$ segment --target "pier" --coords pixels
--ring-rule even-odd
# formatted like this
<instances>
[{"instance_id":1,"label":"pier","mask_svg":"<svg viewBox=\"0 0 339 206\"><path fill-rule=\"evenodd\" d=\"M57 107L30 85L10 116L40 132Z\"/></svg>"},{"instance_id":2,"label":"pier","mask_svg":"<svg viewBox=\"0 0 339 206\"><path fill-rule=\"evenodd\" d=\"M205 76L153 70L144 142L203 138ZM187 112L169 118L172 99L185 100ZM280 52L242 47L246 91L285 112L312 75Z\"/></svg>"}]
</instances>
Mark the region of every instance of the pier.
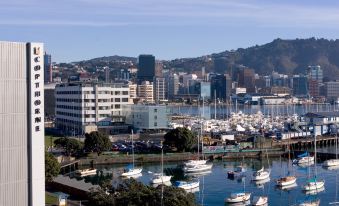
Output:
<instances>
[{"instance_id":1,"label":"pier","mask_svg":"<svg viewBox=\"0 0 339 206\"><path fill-rule=\"evenodd\" d=\"M274 142L273 146L275 147L288 148L289 145L290 147L290 149L293 150L301 150L306 149L312 147L314 147L314 138L312 137L303 137L305 138L294 139L284 140L276 142ZM317 146L321 146L320 147L333 145L335 144L336 138L335 136L317 136L316 138L316 142Z\"/></svg>"}]
</instances>

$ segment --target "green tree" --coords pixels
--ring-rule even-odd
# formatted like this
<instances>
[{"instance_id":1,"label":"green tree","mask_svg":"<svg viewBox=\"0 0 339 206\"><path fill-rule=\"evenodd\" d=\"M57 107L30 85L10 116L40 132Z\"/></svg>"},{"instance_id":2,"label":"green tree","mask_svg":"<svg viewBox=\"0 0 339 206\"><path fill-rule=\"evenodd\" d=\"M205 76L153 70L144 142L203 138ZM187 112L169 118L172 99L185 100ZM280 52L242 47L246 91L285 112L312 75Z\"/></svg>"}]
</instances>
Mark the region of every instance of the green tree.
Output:
<instances>
[{"instance_id":1,"label":"green tree","mask_svg":"<svg viewBox=\"0 0 339 206\"><path fill-rule=\"evenodd\" d=\"M164 139L165 139L164 144L174 147L176 147L179 152L184 151L190 151L192 148L196 141L196 137L189 129L180 127L172 130L171 130L165 134Z\"/></svg>"},{"instance_id":2,"label":"green tree","mask_svg":"<svg viewBox=\"0 0 339 206\"><path fill-rule=\"evenodd\" d=\"M47 152L45 152L45 180L46 182L50 182L53 181L54 177L55 177L59 174L60 170L60 165L57 160L51 153Z\"/></svg>"},{"instance_id":3,"label":"green tree","mask_svg":"<svg viewBox=\"0 0 339 206\"><path fill-rule=\"evenodd\" d=\"M104 151L108 151L111 147L111 143L107 135L103 134L99 132L95 131L96 132L91 132L90 134L86 133L85 136L85 140L84 149L90 152L97 152L98 156L99 155Z\"/></svg>"},{"instance_id":4,"label":"green tree","mask_svg":"<svg viewBox=\"0 0 339 206\"><path fill-rule=\"evenodd\" d=\"M188 193L184 190L179 188L173 187L163 186L159 186L155 188L151 186L145 185L133 179L127 179L114 188L113 187L109 194L105 189L101 188L93 190L89 193L89 205L104 206L116 206L120 205L131 206L158 206L162 201L164 206L196 206L195 201L195 197L193 193Z\"/></svg>"},{"instance_id":5,"label":"green tree","mask_svg":"<svg viewBox=\"0 0 339 206\"><path fill-rule=\"evenodd\" d=\"M65 149L65 152L67 156L73 156L77 154L81 153L82 150L84 146L83 143L75 139L71 138L62 137L54 141L54 144L57 146L61 147Z\"/></svg>"}]
</instances>

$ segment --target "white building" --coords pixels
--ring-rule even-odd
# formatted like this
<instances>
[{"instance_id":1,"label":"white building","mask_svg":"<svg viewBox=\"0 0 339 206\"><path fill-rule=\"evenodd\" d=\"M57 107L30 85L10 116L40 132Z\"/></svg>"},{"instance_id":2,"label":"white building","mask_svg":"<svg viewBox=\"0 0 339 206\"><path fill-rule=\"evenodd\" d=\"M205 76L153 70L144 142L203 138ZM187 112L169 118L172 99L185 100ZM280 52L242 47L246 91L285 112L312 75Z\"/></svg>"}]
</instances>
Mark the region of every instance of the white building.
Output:
<instances>
[{"instance_id":1,"label":"white building","mask_svg":"<svg viewBox=\"0 0 339 206\"><path fill-rule=\"evenodd\" d=\"M66 83L57 85L55 89L56 107L56 126L60 129L67 133L74 134L82 134L86 132L86 127L90 128L94 125L103 126L109 126L116 121L123 122L122 111L122 105L127 105L131 103L128 85L124 84L85 82L77 82L75 83Z\"/></svg>"},{"instance_id":2,"label":"white building","mask_svg":"<svg viewBox=\"0 0 339 206\"><path fill-rule=\"evenodd\" d=\"M123 113L126 117L126 123L131 124L135 129L140 130L155 130L168 129L169 121L169 111L168 111L166 106L164 105L143 105L139 104L141 105L129 105L123 106Z\"/></svg>"},{"instance_id":3,"label":"white building","mask_svg":"<svg viewBox=\"0 0 339 206\"><path fill-rule=\"evenodd\" d=\"M0 205L21 206L30 206L45 205L45 165L44 154L45 150L44 143L44 73L43 43L36 43L0 42L0 137Z\"/></svg>"},{"instance_id":4,"label":"white building","mask_svg":"<svg viewBox=\"0 0 339 206\"><path fill-rule=\"evenodd\" d=\"M162 102L166 101L166 83L165 78L161 77L157 77L155 78L154 79L154 95L156 103Z\"/></svg>"},{"instance_id":5,"label":"white building","mask_svg":"<svg viewBox=\"0 0 339 206\"><path fill-rule=\"evenodd\" d=\"M137 98L137 84L129 84L129 89L130 97L132 100Z\"/></svg>"},{"instance_id":6,"label":"white building","mask_svg":"<svg viewBox=\"0 0 339 206\"><path fill-rule=\"evenodd\" d=\"M153 84L148 81L145 81L141 83L143 84L138 85L138 97L142 100L149 103L153 103L154 101Z\"/></svg>"}]
</instances>

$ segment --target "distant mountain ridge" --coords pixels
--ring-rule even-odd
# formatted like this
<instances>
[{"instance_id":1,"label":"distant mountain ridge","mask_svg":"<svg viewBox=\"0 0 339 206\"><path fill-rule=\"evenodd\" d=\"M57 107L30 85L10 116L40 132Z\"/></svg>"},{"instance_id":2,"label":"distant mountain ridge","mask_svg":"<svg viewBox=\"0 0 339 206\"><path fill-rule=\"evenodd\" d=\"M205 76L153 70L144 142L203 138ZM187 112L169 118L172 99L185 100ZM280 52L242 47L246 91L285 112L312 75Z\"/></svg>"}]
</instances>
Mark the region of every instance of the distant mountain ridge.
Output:
<instances>
[{"instance_id":1,"label":"distant mountain ridge","mask_svg":"<svg viewBox=\"0 0 339 206\"><path fill-rule=\"evenodd\" d=\"M335 79L339 77L339 40L332 40L311 38L306 39L283 40L278 38L271 42L263 45L258 46L258 45L247 48L240 48L236 50L222 52L194 58L183 58L166 61L162 61L167 68L174 68L189 71L197 71L204 67L206 68L206 71L214 71L213 59L218 58L223 58L228 68L235 67L242 65L254 69L257 73L262 75L271 74L273 70L285 74L294 74L305 73L305 71L309 65L320 65L324 70L324 77L331 79ZM102 57L84 61L78 62L83 65L93 66L112 65L117 66L117 62L131 61L135 65L138 58L130 57L110 56L112 57Z\"/></svg>"}]
</instances>

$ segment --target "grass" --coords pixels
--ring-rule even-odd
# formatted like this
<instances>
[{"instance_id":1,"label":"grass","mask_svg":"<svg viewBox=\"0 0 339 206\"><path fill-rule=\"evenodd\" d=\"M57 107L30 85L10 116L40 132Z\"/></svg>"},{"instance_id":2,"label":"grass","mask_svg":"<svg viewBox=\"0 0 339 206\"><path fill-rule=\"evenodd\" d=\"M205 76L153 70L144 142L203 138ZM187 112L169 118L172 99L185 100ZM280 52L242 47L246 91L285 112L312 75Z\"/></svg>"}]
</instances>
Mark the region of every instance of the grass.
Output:
<instances>
[{"instance_id":1,"label":"grass","mask_svg":"<svg viewBox=\"0 0 339 206\"><path fill-rule=\"evenodd\" d=\"M57 197L50 195L52 194L45 193L45 204L50 205L56 205L58 204L58 200Z\"/></svg>"}]
</instances>

